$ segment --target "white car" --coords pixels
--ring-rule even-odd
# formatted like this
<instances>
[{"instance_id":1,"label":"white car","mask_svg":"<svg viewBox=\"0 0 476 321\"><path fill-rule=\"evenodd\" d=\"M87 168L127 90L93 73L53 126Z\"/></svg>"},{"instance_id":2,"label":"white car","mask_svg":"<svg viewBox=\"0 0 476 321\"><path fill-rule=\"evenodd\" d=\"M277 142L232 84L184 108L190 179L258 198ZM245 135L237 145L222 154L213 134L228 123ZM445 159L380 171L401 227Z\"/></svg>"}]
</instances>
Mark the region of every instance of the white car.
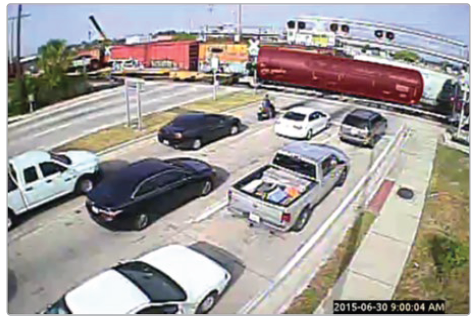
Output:
<instances>
[{"instance_id":1,"label":"white car","mask_svg":"<svg viewBox=\"0 0 476 321\"><path fill-rule=\"evenodd\" d=\"M230 273L209 258L187 247L179 245L170 245L149 253L135 260L120 263L114 267L94 277L78 287L65 294L62 298L52 305L48 306L43 314L183 314L206 313L211 310L231 279Z\"/></svg>"},{"instance_id":2,"label":"white car","mask_svg":"<svg viewBox=\"0 0 476 321\"><path fill-rule=\"evenodd\" d=\"M276 134L279 135L292 138L305 139L309 140L316 134L329 126L330 116L327 114L311 108L301 107L297 107L288 111L276 121L274 128Z\"/></svg>"}]
</instances>

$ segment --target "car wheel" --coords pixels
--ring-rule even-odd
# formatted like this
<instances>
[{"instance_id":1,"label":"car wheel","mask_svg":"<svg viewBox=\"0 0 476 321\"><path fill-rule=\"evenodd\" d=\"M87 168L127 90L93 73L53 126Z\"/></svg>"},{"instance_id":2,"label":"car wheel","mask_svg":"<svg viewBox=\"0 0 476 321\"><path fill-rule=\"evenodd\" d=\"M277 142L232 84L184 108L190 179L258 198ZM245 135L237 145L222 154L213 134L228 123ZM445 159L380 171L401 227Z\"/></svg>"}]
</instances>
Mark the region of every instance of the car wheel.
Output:
<instances>
[{"instance_id":1,"label":"car wheel","mask_svg":"<svg viewBox=\"0 0 476 321\"><path fill-rule=\"evenodd\" d=\"M346 178L348 174L348 170L347 167L345 167L340 176L338 182L337 180L337 184L335 185L339 187L344 185Z\"/></svg>"},{"instance_id":2,"label":"car wheel","mask_svg":"<svg viewBox=\"0 0 476 321\"><path fill-rule=\"evenodd\" d=\"M86 194L92 190L94 186L94 182L91 176L83 176L77 181L76 185L75 190L77 194L82 195Z\"/></svg>"},{"instance_id":3,"label":"car wheel","mask_svg":"<svg viewBox=\"0 0 476 321\"><path fill-rule=\"evenodd\" d=\"M214 292L209 293L202 301L197 309L197 314L205 314L211 311L215 304L218 296L217 291L212 291Z\"/></svg>"},{"instance_id":4,"label":"car wheel","mask_svg":"<svg viewBox=\"0 0 476 321\"><path fill-rule=\"evenodd\" d=\"M200 139L196 139L193 141L193 145L192 146L194 150L197 150L201 148L202 144L201 140Z\"/></svg>"},{"instance_id":5,"label":"car wheel","mask_svg":"<svg viewBox=\"0 0 476 321\"><path fill-rule=\"evenodd\" d=\"M312 137L312 130L309 130L306 136L306 140L310 140Z\"/></svg>"},{"instance_id":6,"label":"car wheel","mask_svg":"<svg viewBox=\"0 0 476 321\"><path fill-rule=\"evenodd\" d=\"M10 211L9 211L8 215L8 219L7 224L8 230L11 230L16 224L16 218L14 214Z\"/></svg>"},{"instance_id":7,"label":"car wheel","mask_svg":"<svg viewBox=\"0 0 476 321\"><path fill-rule=\"evenodd\" d=\"M375 136L369 141L368 146L370 148L374 148L374 147L376 144L376 136Z\"/></svg>"},{"instance_id":8,"label":"car wheel","mask_svg":"<svg viewBox=\"0 0 476 321\"><path fill-rule=\"evenodd\" d=\"M140 231L144 229L149 225L150 221L149 215L145 213L141 213L137 215L134 221L134 226L135 230Z\"/></svg>"},{"instance_id":9,"label":"car wheel","mask_svg":"<svg viewBox=\"0 0 476 321\"><path fill-rule=\"evenodd\" d=\"M302 211L297 220L292 228L292 231L297 232L302 231L307 224L310 218L311 214L311 210L308 208Z\"/></svg>"},{"instance_id":10,"label":"car wheel","mask_svg":"<svg viewBox=\"0 0 476 321\"><path fill-rule=\"evenodd\" d=\"M236 135L239 131L239 129L238 124L237 126L236 124L232 126L230 131L230 135Z\"/></svg>"}]
</instances>

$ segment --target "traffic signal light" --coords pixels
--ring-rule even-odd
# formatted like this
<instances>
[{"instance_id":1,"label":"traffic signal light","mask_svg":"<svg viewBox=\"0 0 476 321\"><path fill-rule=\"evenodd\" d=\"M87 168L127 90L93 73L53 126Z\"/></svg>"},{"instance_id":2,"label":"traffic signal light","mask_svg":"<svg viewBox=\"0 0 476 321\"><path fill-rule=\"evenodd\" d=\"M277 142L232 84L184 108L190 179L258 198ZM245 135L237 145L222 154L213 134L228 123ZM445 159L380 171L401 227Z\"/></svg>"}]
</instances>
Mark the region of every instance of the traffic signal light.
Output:
<instances>
[{"instance_id":1,"label":"traffic signal light","mask_svg":"<svg viewBox=\"0 0 476 321\"><path fill-rule=\"evenodd\" d=\"M375 37L380 38L384 37L383 36L383 31L381 30L376 30L375 33Z\"/></svg>"}]
</instances>

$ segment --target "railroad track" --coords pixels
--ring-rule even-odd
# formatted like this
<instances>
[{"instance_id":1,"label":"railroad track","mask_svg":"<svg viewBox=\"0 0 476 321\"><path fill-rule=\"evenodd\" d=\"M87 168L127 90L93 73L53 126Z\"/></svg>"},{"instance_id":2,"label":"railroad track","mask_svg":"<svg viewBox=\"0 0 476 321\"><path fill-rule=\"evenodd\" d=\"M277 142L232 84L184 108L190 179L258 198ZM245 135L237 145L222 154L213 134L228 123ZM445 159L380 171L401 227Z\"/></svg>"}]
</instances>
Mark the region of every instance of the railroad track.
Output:
<instances>
[{"instance_id":1,"label":"railroad track","mask_svg":"<svg viewBox=\"0 0 476 321\"><path fill-rule=\"evenodd\" d=\"M418 105L412 107L404 105L387 102L379 101L357 97L355 97L333 93L331 94L322 92L312 89L298 88L267 84L260 84L258 88L299 95L304 95L306 96L329 100L350 102L364 106L397 112L413 116L421 117L430 120L446 123L448 119L448 117L444 115L427 110L424 106Z\"/></svg>"}]
</instances>

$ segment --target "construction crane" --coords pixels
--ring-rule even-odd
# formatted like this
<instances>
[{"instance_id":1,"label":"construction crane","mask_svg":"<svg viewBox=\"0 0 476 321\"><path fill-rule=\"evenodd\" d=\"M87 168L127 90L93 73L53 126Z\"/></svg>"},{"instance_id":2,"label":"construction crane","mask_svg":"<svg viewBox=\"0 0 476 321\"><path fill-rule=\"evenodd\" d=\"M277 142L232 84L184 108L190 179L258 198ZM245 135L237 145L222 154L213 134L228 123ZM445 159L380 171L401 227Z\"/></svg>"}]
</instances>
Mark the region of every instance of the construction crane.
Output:
<instances>
[{"instance_id":1,"label":"construction crane","mask_svg":"<svg viewBox=\"0 0 476 321\"><path fill-rule=\"evenodd\" d=\"M93 68L95 69L102 68L107 66L107 64L105 60L105 48L110 45L112 44L112 42L105 34L102 29L93 15L92 14L89 18L102 39L101 40L101 44L99 50L99 60L97 64L97 68Z\"/></svg>"}]
</instances>

